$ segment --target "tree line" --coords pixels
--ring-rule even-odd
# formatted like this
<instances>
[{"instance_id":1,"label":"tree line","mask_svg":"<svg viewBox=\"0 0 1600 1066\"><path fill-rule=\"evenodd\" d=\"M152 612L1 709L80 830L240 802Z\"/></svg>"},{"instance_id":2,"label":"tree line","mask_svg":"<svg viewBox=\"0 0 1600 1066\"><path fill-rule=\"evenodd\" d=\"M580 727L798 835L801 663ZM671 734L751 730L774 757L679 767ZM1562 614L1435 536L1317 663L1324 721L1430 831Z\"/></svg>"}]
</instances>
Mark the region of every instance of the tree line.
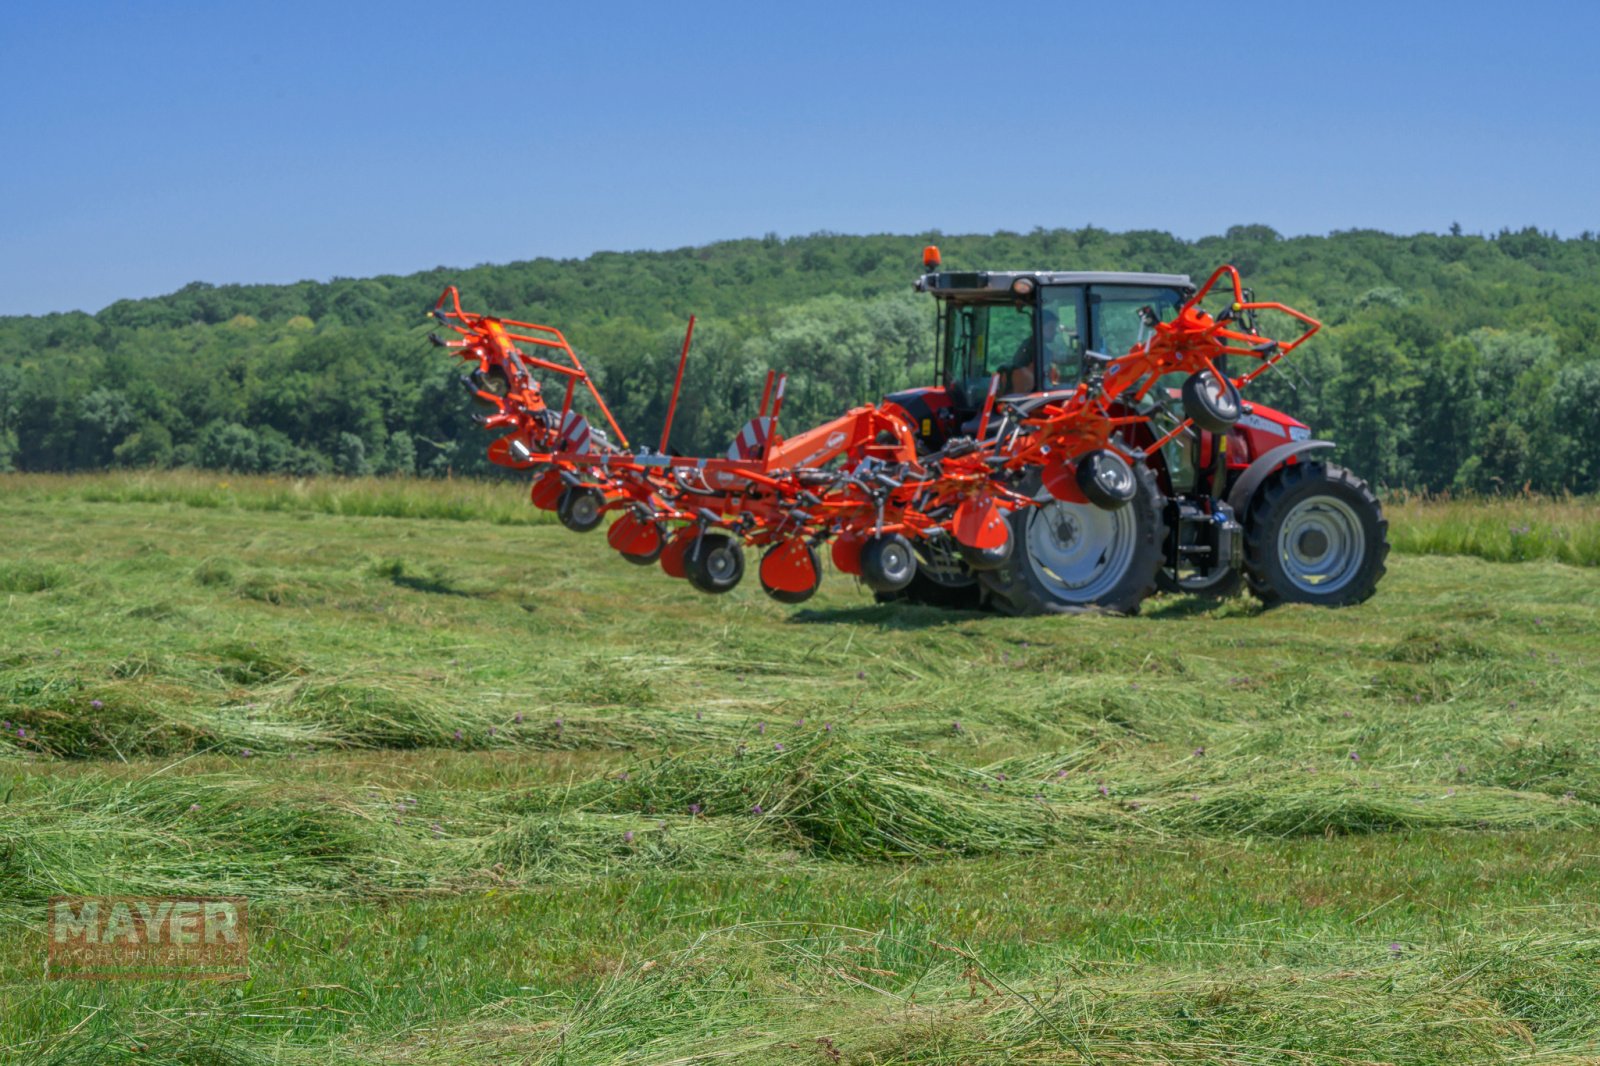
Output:
<instances>
[{"instance_id":1,"label":"tree line","mask_svg":"<svg viewBox=\"0 0 1600 1066\"><path fill-rule=\"evenodd\" d=\"M700 320L672 442L683 453L719 454L757 405L768 366L791 375L784 422L797 430L902 386L933 381L934 302L910 292L924 243L940 243L948 269L1108 269L1190 273L1198 280L1223 261L1237 264L1258 296L1302 307L1329 326L1252 392L1340 442L1348 463L1379 485L1434 490L1600 492L1600 242L1592 233L1565 240L1530 228L1487 235L1350 232L1286 239L1265 226L1240 226L1192 242L1154 231L1114 233L1094 228L977 235L772 236L662 252L601 253L579 260L544 259L399 276L252 286L193 284L165 297L117 302L99 312L0 318L0 470L57 471L184 466L292 475L484 473L484 436L467 418L459 362L428 345L425 312L446 284L458 284L469 309L555 325L565 330L631 437L653 443L665 414L685 321L692 311Z\"/></svg>"}]
</instances>

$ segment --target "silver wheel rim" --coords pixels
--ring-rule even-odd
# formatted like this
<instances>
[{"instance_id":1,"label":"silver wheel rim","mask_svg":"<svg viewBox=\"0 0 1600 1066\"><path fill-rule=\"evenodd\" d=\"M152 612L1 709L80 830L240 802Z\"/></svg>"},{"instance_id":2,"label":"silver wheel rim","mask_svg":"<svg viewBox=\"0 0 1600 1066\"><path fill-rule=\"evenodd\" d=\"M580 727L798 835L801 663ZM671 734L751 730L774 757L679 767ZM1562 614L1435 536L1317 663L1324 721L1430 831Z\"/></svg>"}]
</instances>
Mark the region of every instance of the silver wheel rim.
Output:
<instances>
[{"instance_id":1,"label":"silver wheel rim","mask_svg":"<svg viewBox=\"0 0 1600 1066\"><path fill-rule=\"evenodd\" d=\"M895 582L907 577L910 569L911 553L906 547L896 542L884 546L879 555L879 562L885 576Z\"/></svg>"},{"instance_id":2,"label":"silver wheel rim","mask_svg":"<svg viewBox=\"0 0 1600 1066\"><path fill-rule=\"evenodd\" d=\"M1277 540L1278 558L1285 577L1293 586L1304 592L1323 595L1336 591L1351 582L1359 572L1365 557L1366 545L1360 520L1353 509L1343 501L1331 496L1312 496L1294 505L1284 517Z\"/></svg>"},{"instance_id":3,"label":"silver wheel rim","mask_svg":"<svg viewBox=\"0 0 1600 1066\"><path fill-rule=\"evenodd\" d=\"M706 571L716 583L723 583L731 577L735 569L735 562L733 552L727 548L717 548L710 552L706 561Z\"/></svg>"},{"instance_id":4,"label":"silver wheel rim","mask_svg":"<svg viewBox=\"0 0 1600 1066\"><path fill-rule=\"evenodd\" d=\"M581 525L586 525L596 518L598 511L597 503L591 494L585 492L577 495L572 502L569 513L575 522Z\"/></svg>"},{"instance_id":5,"label":"silver wheel rim","mask_svg":"<svg viewBox=\"0 0 1600 1066\"><path fill-rule=\"evenodd\" d=\"M1090 603L1110 593L1123 579L1133 560L1136 543L1136 524L1132 504L1110 511L1095 506L1052 500L1035 509L1028 519L1026 539L1029 566L1054 598L1062 602Z\"/></svg>"}]
</instances>

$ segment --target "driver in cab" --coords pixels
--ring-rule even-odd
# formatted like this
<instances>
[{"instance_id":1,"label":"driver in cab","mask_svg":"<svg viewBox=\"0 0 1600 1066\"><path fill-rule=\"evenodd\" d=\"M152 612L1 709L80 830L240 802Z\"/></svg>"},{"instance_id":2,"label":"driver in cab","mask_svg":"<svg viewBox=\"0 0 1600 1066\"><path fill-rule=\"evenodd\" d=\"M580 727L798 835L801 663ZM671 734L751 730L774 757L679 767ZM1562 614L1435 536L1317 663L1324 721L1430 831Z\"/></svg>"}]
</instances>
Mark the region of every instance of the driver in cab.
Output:
<instances>
[{"instance_id":1,"label":"driver in cab","mask_svg":"<svg viewBox=\"0 0 1600 1066\"><path fill-rule=\"evenodd\" d=\"M1076 368L1065 370L1075 355L1075 332L1063 329L1055 310L1046 307L1040 315L1041 333L1047 365L1048 387L1056 387L1076 374ZM1000 389L1002 394L1024 394L1036 391L1035 356L1038 338L1031 334L1021 341L1006 370L1002 371Z\"/></svg>"}]
</instances>

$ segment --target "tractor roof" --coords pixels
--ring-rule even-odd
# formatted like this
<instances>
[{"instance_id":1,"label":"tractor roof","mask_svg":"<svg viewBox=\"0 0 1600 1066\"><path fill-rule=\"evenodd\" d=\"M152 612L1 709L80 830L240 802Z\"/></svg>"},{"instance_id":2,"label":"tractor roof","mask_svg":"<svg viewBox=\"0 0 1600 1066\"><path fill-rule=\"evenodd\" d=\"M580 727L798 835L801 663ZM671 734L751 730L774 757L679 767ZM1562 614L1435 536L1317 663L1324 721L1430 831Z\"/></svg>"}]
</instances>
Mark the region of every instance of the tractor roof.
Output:
<instances>
[{"instance_id":1,"label":"tractor roof","mask_svg":"<svg viewBox=\"0 0 1600 1066\"><path fill-rule=\"evenodd\" d=\"M1189 275L1103 271L1074 271L1062 272L1040 271L988 271L984 272L943 272L923 275L916 282L916 292L930 292L937 297L969 293L976 295L991 293L997 295L1009 291L1016 279L1029 278L1039 285L1092 284L1194 288Z\"/></svg>"}]
</instances>

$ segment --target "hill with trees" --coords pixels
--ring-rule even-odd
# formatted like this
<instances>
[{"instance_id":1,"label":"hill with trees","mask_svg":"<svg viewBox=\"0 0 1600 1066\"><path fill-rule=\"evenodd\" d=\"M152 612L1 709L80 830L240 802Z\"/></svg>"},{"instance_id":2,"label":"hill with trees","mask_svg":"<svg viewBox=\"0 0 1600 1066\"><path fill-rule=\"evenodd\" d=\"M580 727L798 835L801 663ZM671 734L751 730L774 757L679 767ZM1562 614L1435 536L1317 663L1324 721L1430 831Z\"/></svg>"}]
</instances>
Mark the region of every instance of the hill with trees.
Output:
<instances>
[{"instance_id":1,"label":"hill with trees","mask_svg":"<svg viewBox=\"0 0 1600 1066\"><path fill-rule=\"evenodd\" d=\"M599 253L577 261L544 259L398 276L251 286L194 284L160 298L120 301L99 312L0 318L0 471L180 466L281 473L484 473L484 435L466 418L457 362L427 345L424 312L446 284L458 284L469 309L557 325L582 354L627 431L646 441L660 430L685 320L692 311L700 320L674 441L684 451L719 453L756 404L769 365L791 374L785 421L796 428L932 375L933 303L910 292L923 244L936 241L951 269L1121 269L1206 274L1221 262L1234 262L1260 296L1302 307L1329 325L1255 392L1339 441L1350 463L1379 485L1429 489L1600 491L1600 242L1592 233L1565 240L1531 229L1488 236L1345 232L1287 239L1265 226L1242 226L1192 242L1154 231L1115 233L1093 228L976 235L770 236L660 252Z\"/></svg>"}]
</instances>

